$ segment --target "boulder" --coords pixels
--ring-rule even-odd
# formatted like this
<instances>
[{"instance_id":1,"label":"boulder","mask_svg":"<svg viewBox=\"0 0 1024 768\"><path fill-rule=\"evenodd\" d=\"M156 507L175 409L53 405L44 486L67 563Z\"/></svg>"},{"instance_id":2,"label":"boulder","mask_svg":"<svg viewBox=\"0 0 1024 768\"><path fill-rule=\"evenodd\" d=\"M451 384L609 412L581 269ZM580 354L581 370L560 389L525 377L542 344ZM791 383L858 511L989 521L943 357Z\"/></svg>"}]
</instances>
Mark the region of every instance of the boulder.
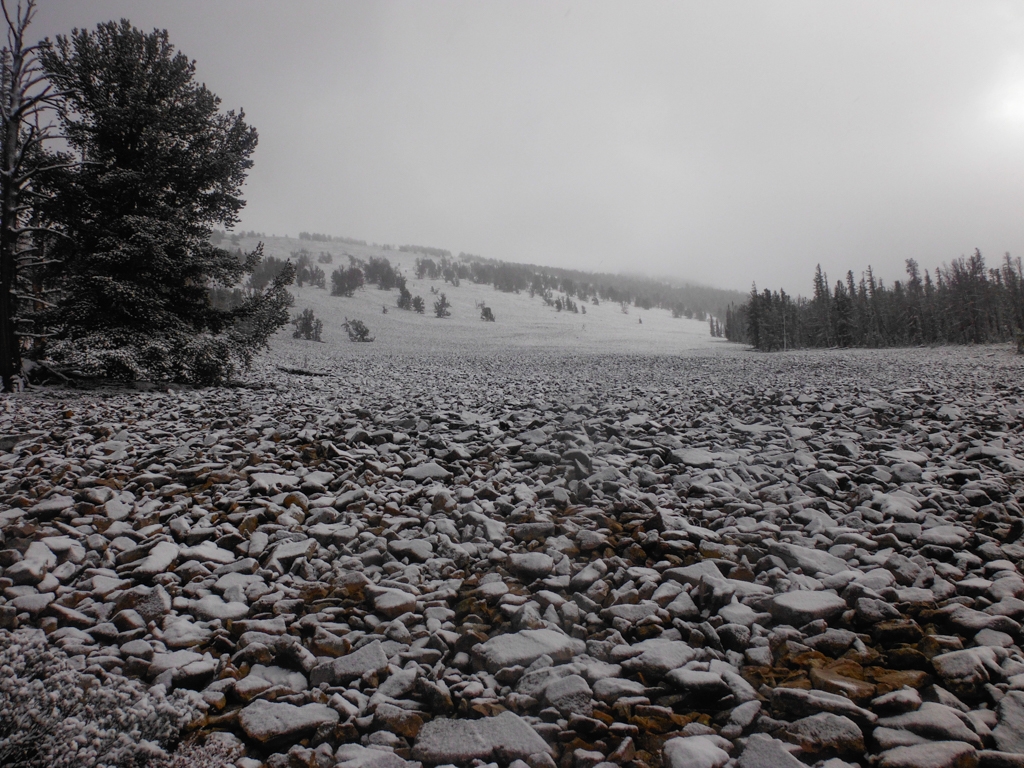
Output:
<instances>
[{"instance_id":1,"label":"boulder","mask_svg":"<svg viewBox=\"0 0 1024 768\"><path fill-rule=\"evenodd\" d=\"M526 667L542 656L547 655L557 662L569 661L573 656L583 653L587 648L583 642L551 629L527 629L514 633L499 635L488 640L477 647L474 652L489 672L494 673L503 668L519 665Z\"/></svg>"},{"instance_id":2,"label":"boulder","mask_svg":"<svg viewBox=\"0 0 1024 768\"><path fill-rule=\"evenodd\" d=\"M777 595L772 601L771 612L774 619L779 623L788 624L798 627L819 619L827 621L834 619L847 609L846 601L835 593L804 590L797 590Z\"/></svg>"},{"instance_id":3,"label":"boulder","mask_svg":"<svg viewBox=\"0 0 1024 768\"><path fill-rule=\"evenodd\" d=\"M722 768L729 760L729 753L724 750L709 736L696 736L672 738L665 742L662 753L662 762L665 768Z\"/></svg>"},{"instance_id":4,"label":"boulder","mask_svg":"<svg viewBox=\"0 0 1024 768\"><path fill-rule=\"evenodd\" d=\"M325 704L311 703L301 706L258 699L241 710L238 716L239 725L249 738L261 744L266 744L286 737L297 738L302 735L314 731L322 725L331 725L337 723L340 718L339 713Z\"/></svg>"},{"instance_id":5,"label":"boulder","mask_svg":"<svg viewBox=\"0 0 1024 768\"><path fill-rule=\"evenodd\" d=\"M425 724L420 731L412 750L412 757L416 760L432 764L464 763L474 760L500 760L503 764L516 759L525 759L533 755L550 755L552 749L537 733L533 728L517 715L508 710L494 717L487 717L477 720L437 718Z\"/></svg>"}]
</instances>

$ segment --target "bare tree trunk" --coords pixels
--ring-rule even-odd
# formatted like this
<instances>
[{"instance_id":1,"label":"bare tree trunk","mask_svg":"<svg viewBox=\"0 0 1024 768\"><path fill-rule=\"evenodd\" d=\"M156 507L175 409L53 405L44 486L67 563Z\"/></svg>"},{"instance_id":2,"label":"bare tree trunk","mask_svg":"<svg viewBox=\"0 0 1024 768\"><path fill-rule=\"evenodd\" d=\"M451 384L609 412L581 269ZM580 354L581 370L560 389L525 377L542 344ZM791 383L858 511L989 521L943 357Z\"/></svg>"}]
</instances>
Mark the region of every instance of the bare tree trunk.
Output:
<instances>
[{"instance_id":1,"label":"bare tree trunk","mask_svg":"<svg viewBox=\"0 0 1024 768\"><path fill-rule=\"evenodd\" d=\"M8 22L8 37L9 47L4 50L2 81L4 91L2 95L3 144L0 171L0 379L4 390L10 390L21 366L20 349L14 331L15 322L17 259L20 192L17 181L20 159L23 106L24 57L22 47L24 27L20 12L12 22L5 7L4 12Z\"/></svg>"},{"instance_id":2,"label":"bare tree trunk","mask_svg":"<svg viewBox=\"0 0 1024 768\"><path fill-rule=\"evenodd\" d=\"M7 43L0 56L0 138L4 142L0 152L0 381L4 390L11 390L21 369L20 339L17 332L19 261L27 252L25 238L32 236L27 224L31 207L29 190L33 173L29 156L49 135L48 129L37 126L40 113L50 102L50 90L36 57L38 45L25 46L25 33L35 13L35 0L27 0L23 7L20 2L12 15L7 0L0 0L0 7L7 25Z\"/></svg>"}]
</instances>

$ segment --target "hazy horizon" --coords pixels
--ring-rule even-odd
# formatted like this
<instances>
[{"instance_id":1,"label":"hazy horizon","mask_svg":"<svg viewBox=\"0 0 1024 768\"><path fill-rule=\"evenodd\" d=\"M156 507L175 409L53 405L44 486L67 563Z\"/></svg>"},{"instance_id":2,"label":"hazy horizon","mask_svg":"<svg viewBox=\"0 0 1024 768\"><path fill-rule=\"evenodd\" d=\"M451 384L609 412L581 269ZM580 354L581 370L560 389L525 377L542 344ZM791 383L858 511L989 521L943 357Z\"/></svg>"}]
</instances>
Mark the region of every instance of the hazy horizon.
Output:
<instances>
[{"instance_id":1,"label":"hazy horizon","mask_svg":"<svg viewBox=\"0 0 1024 768\"><path fill-rule=\"evenodd\" d=\"M506 260L593 271L630 272L744 291L752 284L806 294L817 262L835 280L871 266L887 282L901 278L906 257L929 269L979 248L993 267L1006 251L1024 255L1024 6L1007 2L727 3L634 3L310 2L294 5L257 1L41 0L31 38L52 36L124 16L141 29L166 28L174 45L197 63L197 77L221 97L224 109L243 109L261 137L244 195L248 202L238 228L295 237L303 230L394 244L420 244Z\"/></svg>"}]
</instances>

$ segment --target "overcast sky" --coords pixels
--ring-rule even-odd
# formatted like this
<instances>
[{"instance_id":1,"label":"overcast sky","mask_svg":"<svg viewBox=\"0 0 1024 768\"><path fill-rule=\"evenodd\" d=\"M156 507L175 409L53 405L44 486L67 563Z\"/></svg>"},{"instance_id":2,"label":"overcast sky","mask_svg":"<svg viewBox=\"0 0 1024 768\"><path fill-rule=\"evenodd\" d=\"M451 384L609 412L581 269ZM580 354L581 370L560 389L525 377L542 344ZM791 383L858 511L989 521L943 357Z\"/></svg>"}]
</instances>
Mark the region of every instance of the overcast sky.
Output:
<instances>
[{"instance_id":1,"label":"overcast sky","mask_svg":"<svg viewBox=\"0 0 1024 768\"><path fill-rule=\"evenodd\" d=\"M808 294L816 262L834 279L870 266L888 282L901 277L906 257L930 269L979 247L993 266L1005 251L1024 256L1024 2L865 2L527 2L261 2L247 0L41 0L34 36L51 36L124 16L142 29L165 28L178 49L197 61L198 77L222 98L224 108L243 108L260 135L241 228L294 236L303 229L384 243L429 245L509 260L608 271L639 271L743 290L756 284Z\"/></svg>"}]
</instances>

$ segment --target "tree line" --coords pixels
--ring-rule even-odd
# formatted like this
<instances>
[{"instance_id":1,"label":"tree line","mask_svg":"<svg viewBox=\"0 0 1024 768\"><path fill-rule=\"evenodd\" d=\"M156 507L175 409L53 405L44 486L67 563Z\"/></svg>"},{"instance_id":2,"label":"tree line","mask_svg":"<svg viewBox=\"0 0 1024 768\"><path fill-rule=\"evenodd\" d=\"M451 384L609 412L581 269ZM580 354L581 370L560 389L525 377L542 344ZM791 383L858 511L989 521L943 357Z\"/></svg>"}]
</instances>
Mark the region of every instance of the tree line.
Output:
<instances>
[{"instance_id":1,"label":"tree line","mask_svg":"<svg viewBox=\"0 0 1024 768\"><path fill-rule=\"evenodd\" d=\"M757 290L755 285L745 303L730 305L725 314L725 337L765 351L822 347L892 347L928 344L974 344L1015 341L1019 352L1024 352L1024 271L1021 259L1006 254L998 267L988 268L979 249L968 257L961 257L934 270L934 277L913 259L905 260L907 279L888 285L875 277L870 266L858 281L851 270L832 287L818 264L813 279L813 295L809 298L789 296L785 291Z\"/></svg>"},{"instance_id":2,"label":"tree line","mask_svg":"<svg viewBox=\"0 0 1024 768\"><path fill-rule=\"evenodd\" d=\"M573 299L583 303L598 304L603 301L645 309L660 308L670 310L674 317L696 318L705 322L710 316L724 317L727 306L743 296L738 292L688 284L677 286L650 278L608 274L501 261L461 252L456 259L445 251L435 258L417 257L415 268L417 278L442 279L457 286L462 279L478 284L490 284L497 290L508 293L528 292L532 297L539 295L547 301L554 291L562 292L574 307ZM420 252L438 250L415 247ZM411 246L403 246L401 250L412 250Z\"/></svg>"},{"instance_id":3,"label":"tree line","mask_svg":"<svg viewBox=\"0 0 1024 768\"><path fill-rule=\"evenodd\" d=\"M288 265L260 289L238 287L262 263L262 245L246 255L219 247L213 234L236 224L245 202L239 194L259 138L242 111L221 111L221 99L195 80L196 63L174 49L165 30L145 34L123 19L32 44L27 40L36 2L29 0L12 11L8 0L1 0L8 37L0 55L0 376L5 390L20 385L23 358L42 360L60 375L90 375L134 379L221 382L248 365L277 329L287 324L294 267Z\"/></svg>"}]
</instances>

